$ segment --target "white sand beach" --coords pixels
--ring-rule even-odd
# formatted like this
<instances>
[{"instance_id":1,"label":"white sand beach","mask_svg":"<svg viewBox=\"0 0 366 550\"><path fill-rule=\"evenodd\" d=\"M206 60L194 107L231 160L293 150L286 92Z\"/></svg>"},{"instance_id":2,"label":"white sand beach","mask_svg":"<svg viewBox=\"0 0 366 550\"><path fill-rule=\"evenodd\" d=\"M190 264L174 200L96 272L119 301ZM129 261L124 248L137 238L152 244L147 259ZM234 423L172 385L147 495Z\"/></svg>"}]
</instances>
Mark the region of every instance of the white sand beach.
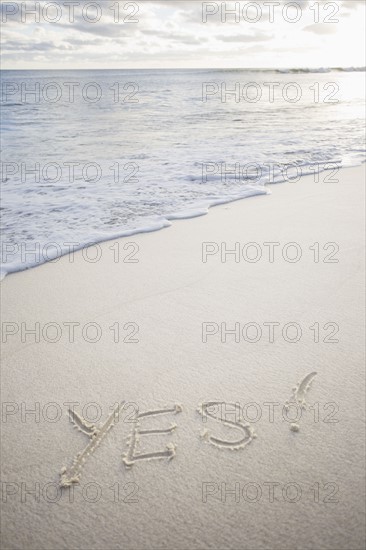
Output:
<instances>
[{"instance_id":1,"label":"white sand beach","mask_svg":"<svg viewBox=\"0 0 366 550\"><path fill-rule=\"evenodd\" d=\"M7 549L50 550L73 548L115 550L185 549L358 550L364 547L365 527L364 460L364 187L365 165L340 170L334 183L309 177L269 187L271 195L258 196L211 209L207 216L174 222L169 228L102 244L89 255L102 254L98 262L87 261L82 252L6 277L1 284L3 309L2 380L2 547ZM72 465L75 456L94 440L100 443L79 468ZM292 422L283 405L295 397L302 417ZM79 424L87 434L73 429L66 404L74 402ZM107 416L122 401L119 418L107 432ZM311 388L292 389L314 371ZM73 486L60 488L60 472L65 467L64 476ZM102 428L87 427L81 416L93 426L95 413ZM39 337L25 332L39 322ZM221 256L225 246L240 253ZM138 425L133 421L136 409L141 416ZM202 250L209 253L202 262Z\"/></svg>"}]
</instances>

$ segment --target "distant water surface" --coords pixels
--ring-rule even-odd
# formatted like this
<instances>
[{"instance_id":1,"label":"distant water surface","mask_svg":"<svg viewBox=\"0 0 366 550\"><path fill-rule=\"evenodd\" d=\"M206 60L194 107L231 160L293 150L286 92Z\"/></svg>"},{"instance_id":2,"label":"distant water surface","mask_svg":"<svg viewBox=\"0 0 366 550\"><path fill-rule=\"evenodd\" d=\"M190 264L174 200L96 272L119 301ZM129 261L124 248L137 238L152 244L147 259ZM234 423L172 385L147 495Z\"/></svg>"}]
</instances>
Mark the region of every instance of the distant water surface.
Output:
<instances>
[{"instance_id":1,"label":"distant water surface","mask_svg":"<svg viewBox=\"0 0 366 550\"><path fill-rule=\"evenodd\" d=\"M296 176L295 166L301 167L302 174L329 167L330 162L344 167L359 164L365 160L363 121L364 73L337 71L300 72L224 70L111 70L103 71L2 71L2 202L3 274L23 269L44 261L43 254L33 257L23 251L56 243L47 249L49 257L63 253L69 248L64 243L76 243L80 246L143 230L147 231L167 225L169 219L199 215L213 205L266 192L271 173L275 182L284 180L280 165L290 165L289 176ZM224 82L227 91L239 89L240 97L228 93L226 102L222 101L221 88ZM273 101L269 101L270 83L275 83ZM202 95L205 84L210 95L203 102ZM21 89L37 91L22 97ZM301 97L293 101L300 89Z\"/></svg>"}]
</instances>

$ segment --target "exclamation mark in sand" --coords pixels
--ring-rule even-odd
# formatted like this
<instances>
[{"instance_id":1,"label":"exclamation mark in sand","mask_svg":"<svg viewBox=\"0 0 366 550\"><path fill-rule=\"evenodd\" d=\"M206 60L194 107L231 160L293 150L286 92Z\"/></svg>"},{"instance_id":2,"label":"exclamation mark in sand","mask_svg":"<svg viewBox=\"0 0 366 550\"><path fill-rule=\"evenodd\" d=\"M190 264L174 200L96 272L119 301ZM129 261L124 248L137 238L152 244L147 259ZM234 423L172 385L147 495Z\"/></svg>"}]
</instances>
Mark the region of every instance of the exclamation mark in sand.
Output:
<instances>
[{"instance_id":1,"label":"exclamation mark in sand","mask_svg":"<svg viewBox=\"0 0 366 550\"><path fill-rule=\"evenodd\" d=\"M306 409L306 400L305 398L307 393L310 388L311 384L317 373L318 372L311 372L296 386L293 389L293 397L292 401L286 401L285 406L286 410L289 410L291 403L295 403L303 409ZM290 430L294 432L297 432L301 429L297 423L291 423Z\"/></svg>"}]
</instances>

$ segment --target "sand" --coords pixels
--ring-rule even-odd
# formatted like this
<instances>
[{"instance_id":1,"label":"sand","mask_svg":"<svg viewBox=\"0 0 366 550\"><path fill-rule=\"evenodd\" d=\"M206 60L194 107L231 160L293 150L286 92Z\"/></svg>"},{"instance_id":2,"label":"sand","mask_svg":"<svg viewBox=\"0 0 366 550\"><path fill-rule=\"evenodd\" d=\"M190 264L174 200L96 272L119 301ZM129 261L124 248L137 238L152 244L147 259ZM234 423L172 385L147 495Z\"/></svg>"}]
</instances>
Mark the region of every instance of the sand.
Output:
<instances>
[{"instance_id":1,"label":"sand","mask_svg":"<svg viewBox=\"0 0 366 550\"><path fill-rule=\"evenodd\" d=\"M337 182L315 182L313 177L271 186L271 195L255 197L212 209L207 216L175 222L160 232L139 235L100 245L101 258L93 264L80 252L30 270L8 276L2 281L3 325L2 364L2 548L16 549L204 549L361 549L364 545L364 293L364 167L340 170ZM39 323L39 341L24 332ZM226 242L227 250L237 248L239 255L221 255ZM276 243L273 261L269 261L270 246L263 243ZM70 339L70 323L79 323ZM209 255L202 261L202 242ZM121 260L113 261L118 246ZM135 262L120 261L129 255ZM258 253L258 262L248 261ZM288 261L301 253L297 262Z\"/></svg>"}]
</instances>

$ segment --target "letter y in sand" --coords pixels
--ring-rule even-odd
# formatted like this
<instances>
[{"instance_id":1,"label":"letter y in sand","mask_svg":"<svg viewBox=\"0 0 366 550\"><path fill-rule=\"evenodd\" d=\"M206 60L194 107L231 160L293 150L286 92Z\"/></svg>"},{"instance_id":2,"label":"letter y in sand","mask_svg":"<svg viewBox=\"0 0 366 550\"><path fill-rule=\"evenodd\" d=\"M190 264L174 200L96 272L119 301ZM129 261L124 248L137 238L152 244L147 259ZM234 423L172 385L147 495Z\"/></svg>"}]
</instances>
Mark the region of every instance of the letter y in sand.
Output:
<instances>
[{"instance_id":1,"label":"letter y in sand","mask_svg":"<svg viewBox=\"0 0 366 550\"><path fill-rule=\"evenodd\" d=\"M122 403L117 405L108 417L104 424L103 424L98 427L85 421L85 419L78 415L76 412L69 409L69 414L75 428L87 435L90 440L86 447L76 455L71 466L62 468L60 478L60 487L69 487L73 484L79 483L82 468L86 460L95 450L110 430L118 420L118 415L124 403L123 401Z\"/></svg>"}]
</instances>

